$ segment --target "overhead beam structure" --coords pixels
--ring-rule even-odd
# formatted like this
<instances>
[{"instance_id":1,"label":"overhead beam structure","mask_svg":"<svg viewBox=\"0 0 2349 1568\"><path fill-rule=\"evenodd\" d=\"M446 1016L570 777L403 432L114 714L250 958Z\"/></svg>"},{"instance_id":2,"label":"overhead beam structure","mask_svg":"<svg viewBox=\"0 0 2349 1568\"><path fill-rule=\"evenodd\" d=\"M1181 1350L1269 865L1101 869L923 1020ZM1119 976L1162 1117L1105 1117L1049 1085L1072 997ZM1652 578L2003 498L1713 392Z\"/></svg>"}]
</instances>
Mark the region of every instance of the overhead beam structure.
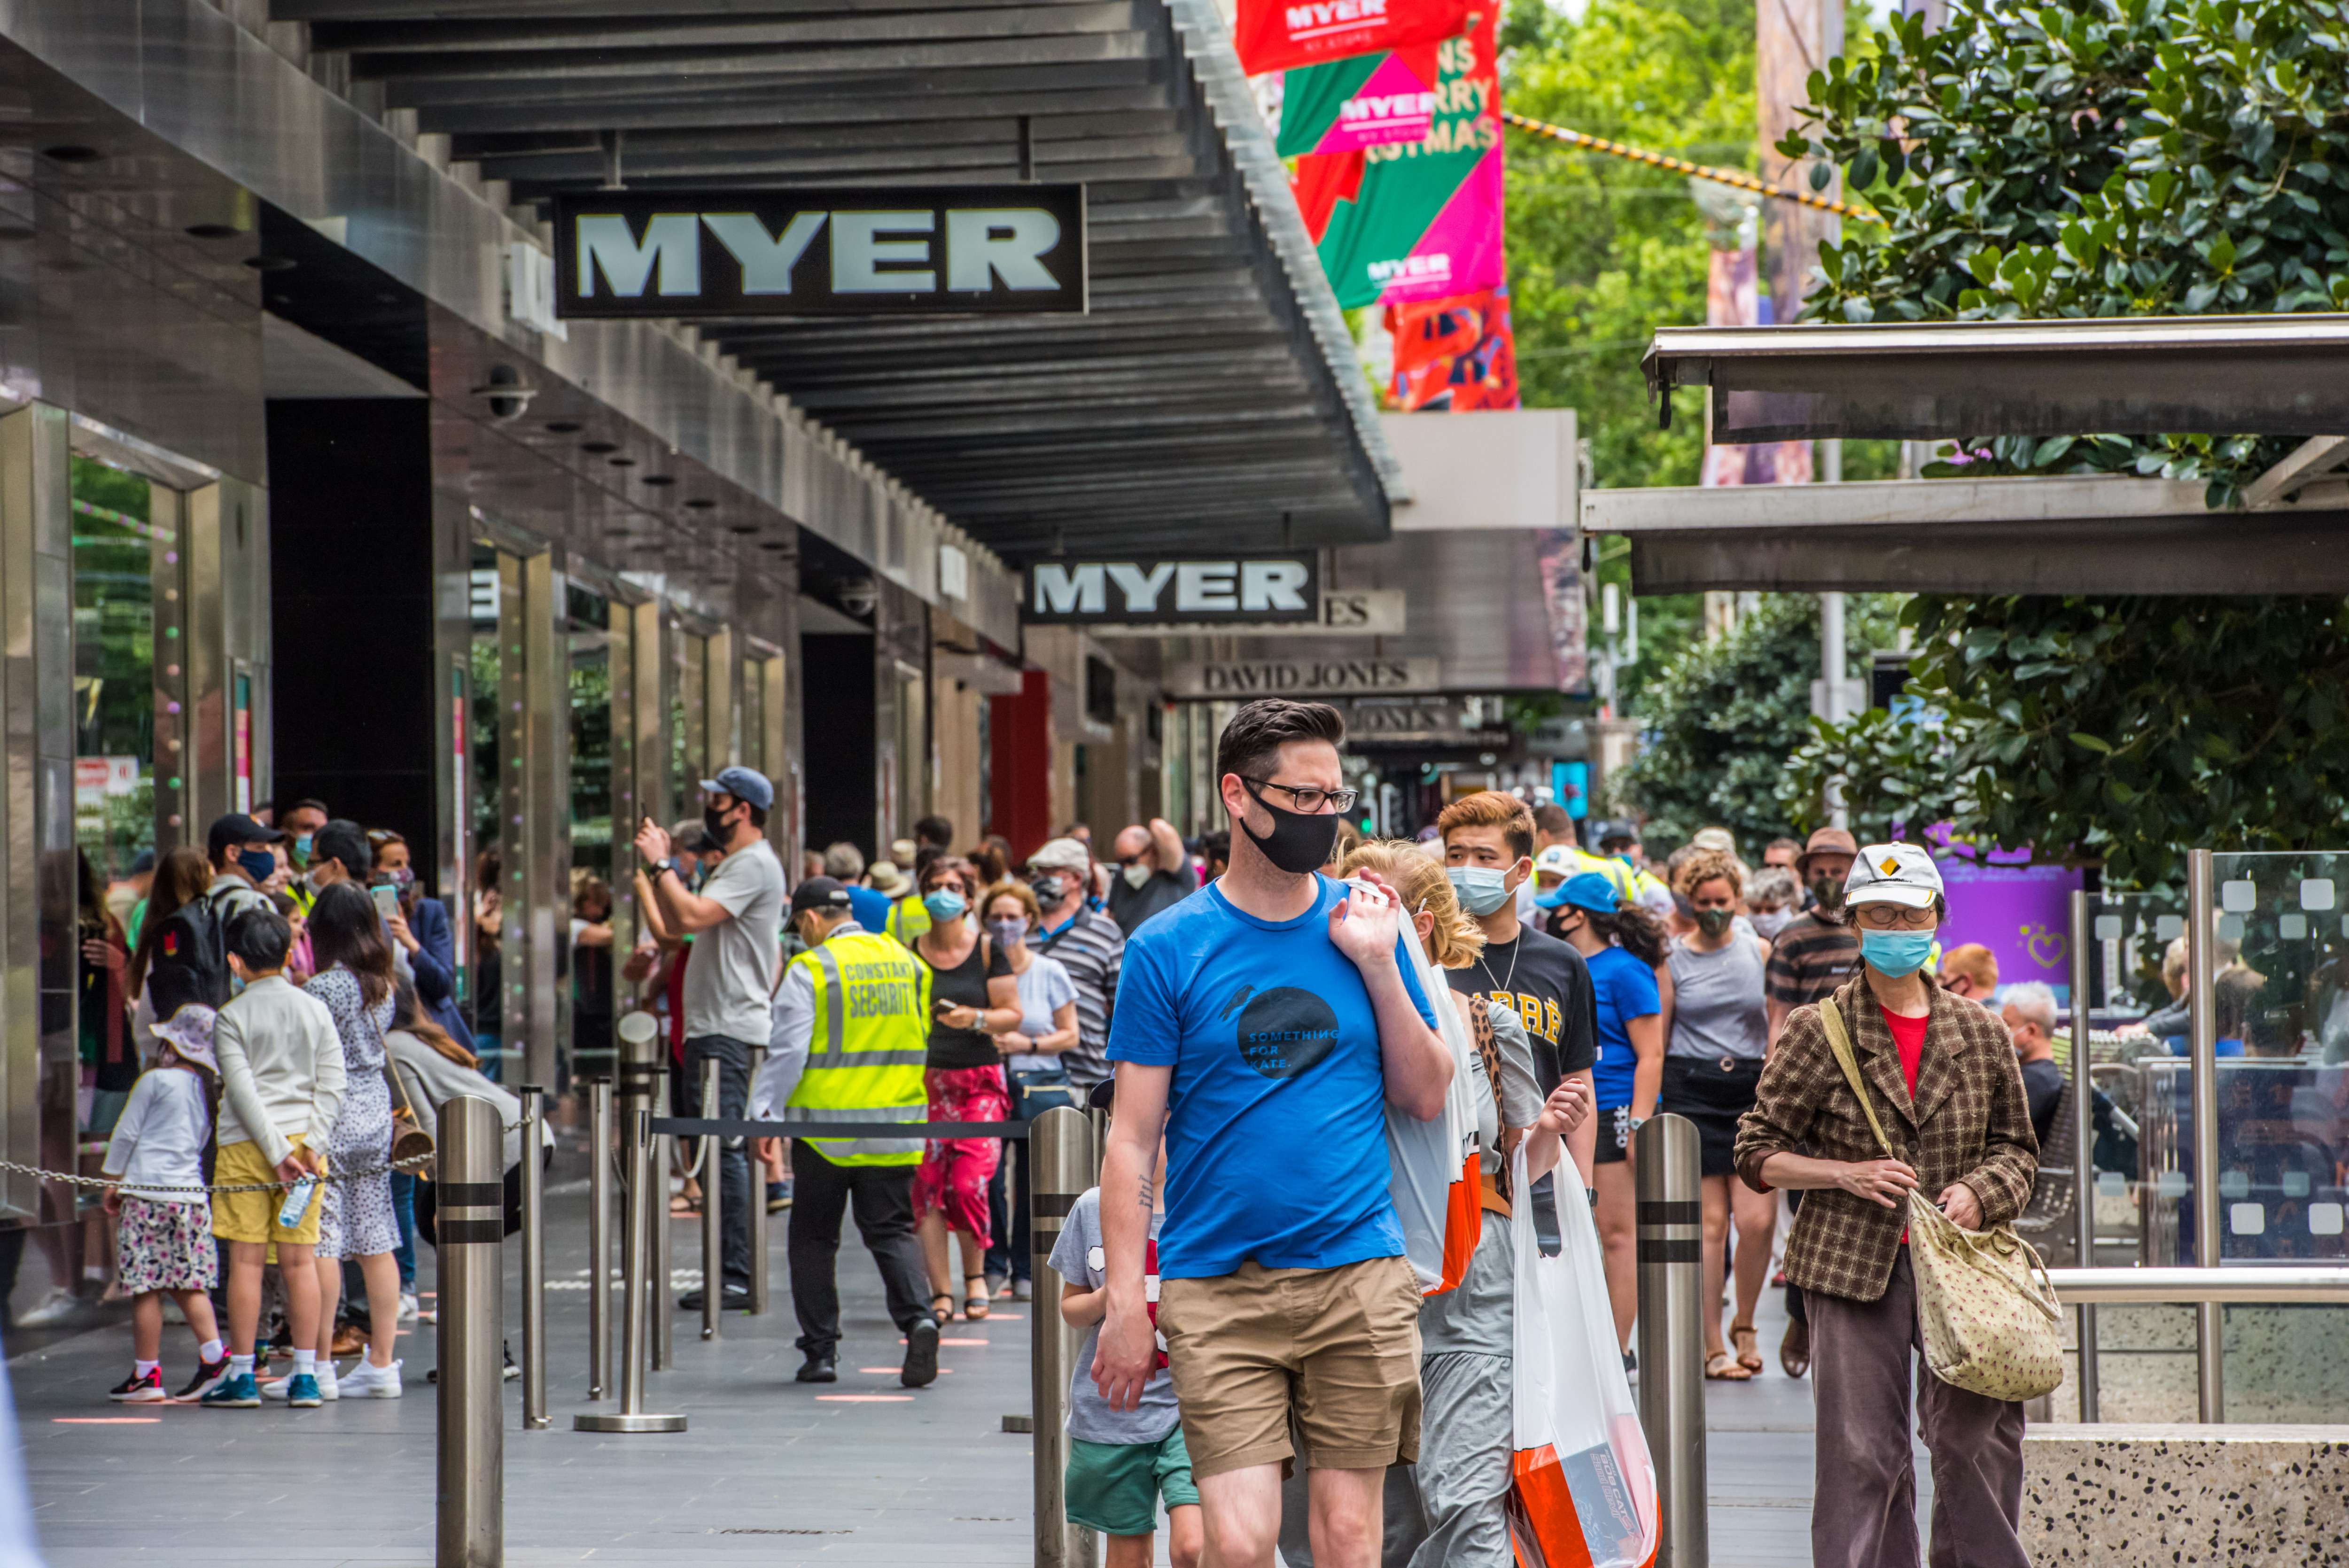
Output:
<instances>
[{"instance_id":1,"label":"overhead beam structure","mask_svg":"<svg viewBox=\"0 0 2349 1568\"><path fill-rule=\"evenodd\" d=\"M1660 487L1583 491L1582 530L1629 537L1634 592L1651 593L1720 590L1936 592L1966 594L2088 593L2292 594L2349 593L2349 482L2317 472L2301 482L2300 500L2230 512L2207 510L2199 483L2106 476L1936 480L1774 487Z\"/></svg>"},{"instance_id":2,"label":"overhead beam structure","mask_svg":"<svg viewBox=\"0 0 2349 1568\"><path fill-rule=\"evenodd\" d=\"M1674 387L1710 388L1713 441L1729 443L1828 438L1949 439L2005 436L2185 433L2320 436L2349 434L2349 314L2311 314L1661 329L1643 362L1661 419L1669 425Z\"/></svg>"},{"instance_id":3,"label":"overhead beam structure","mask_svg":"<svg viewBox=\"0 0 2349 1568\"><path fill-rule=\"evenodd\" d=\"M1406 495L1347 331L1211 0L267 0L272 21L301 24L315 71L364 105L407 115L481 182L518 205L579 190L1083 181L1089 195L1090 313L1057 317L758 320L698 322L703 344L758 377L984 543L1014 559L1050 552L1360 543L1387 537L1390 502Z\"/></svg>"}]
</instances>

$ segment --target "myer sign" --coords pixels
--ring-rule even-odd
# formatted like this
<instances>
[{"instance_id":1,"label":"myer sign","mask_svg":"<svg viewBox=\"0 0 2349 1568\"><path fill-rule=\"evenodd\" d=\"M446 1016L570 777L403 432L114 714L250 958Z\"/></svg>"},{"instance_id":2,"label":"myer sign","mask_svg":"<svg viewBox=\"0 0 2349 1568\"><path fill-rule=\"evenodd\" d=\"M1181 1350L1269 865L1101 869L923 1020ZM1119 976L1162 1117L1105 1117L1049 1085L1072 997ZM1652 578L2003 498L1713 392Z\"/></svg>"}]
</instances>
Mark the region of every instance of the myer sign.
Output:
<instances>
[{"instance_id":1,"label":"myer sign","mask_svg":"<svg viewBox=\"0 0 2349 1568\"><path fill-rule=\"evenodd\" d=\"M1023 618L1032 624L1125 624L1318 623L1321 613L1317 555L1308 552L1280 556L1039 562L1030 567Z\"/></svg>"},{"instance_id":2,"label":"myer sign","mask_svg":"<svg viewBox=\"0 0 2349 1568\"><path fill-rule=\"evenodd\" d=\"M1082 185L997 186L571 193L555 198L555 312L561 318L1081 312L1086 309L1086 218Z\"/></svg>"},{"instance_id":3,"label":"myer sign","mask_svg":"<svg viewBox=\"0 0 2349 1568\"><path fill-rule=\"evenodd\" d=\"M1395 659L1371 658L1252 661L1176 665L1167 672L1166 687L1175 696L1230 699L1273 696L1306 698L1393 692L1442 690L1440 660L1432 657Z\"/></svg>"}]
</instances>

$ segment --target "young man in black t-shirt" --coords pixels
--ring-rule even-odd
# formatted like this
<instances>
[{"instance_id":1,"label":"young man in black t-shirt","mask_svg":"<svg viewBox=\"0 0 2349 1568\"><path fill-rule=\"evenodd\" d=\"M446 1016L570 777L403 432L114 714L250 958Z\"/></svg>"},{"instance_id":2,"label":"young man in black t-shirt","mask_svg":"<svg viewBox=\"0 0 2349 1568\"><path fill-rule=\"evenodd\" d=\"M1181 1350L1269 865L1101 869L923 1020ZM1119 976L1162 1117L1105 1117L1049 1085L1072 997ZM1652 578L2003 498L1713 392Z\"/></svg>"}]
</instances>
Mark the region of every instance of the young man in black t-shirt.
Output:
<instances>
[{"instance_id":1,"label":"young man in black t-shirt","mask_svg":"<svg viewBox=\"0 0 2349 1568\"><path fill-rule=\"evenodd\" d=\"M1529 808L1513 796L1485 790L1452 802L1438 817L1447 872L1464 909L1485 934L1486 944L1477 962L1446 972L1454 990L1501 1001L1519 1013L1533 1047L1540 1087L1547 1095L1565 1077L1578 1077L1596 1099L1591 1079L1596 1056L1595 991L1583 958L1572 946L1517 920L1516 889L1531 876L1534 823ZM1588 1186L1595 1150L1597 1118L1587 1118L1568 1138L1569 1150Z\"/></svg>"}]
</instances>

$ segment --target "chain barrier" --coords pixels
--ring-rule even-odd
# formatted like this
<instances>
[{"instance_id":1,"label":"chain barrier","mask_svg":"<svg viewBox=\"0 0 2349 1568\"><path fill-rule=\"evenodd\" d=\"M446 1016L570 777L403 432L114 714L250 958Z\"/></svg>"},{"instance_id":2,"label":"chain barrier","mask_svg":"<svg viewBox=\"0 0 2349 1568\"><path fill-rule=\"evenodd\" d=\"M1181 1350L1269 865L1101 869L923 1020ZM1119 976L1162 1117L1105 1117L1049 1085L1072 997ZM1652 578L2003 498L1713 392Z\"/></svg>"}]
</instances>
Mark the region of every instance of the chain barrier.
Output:
<instances>
[{"instance_id":1,"label":"chain barrier","mask_svg":"<svg viewBox=\"0 0 2349 1568\"><path fill-rule=\"evenodd\" d=\"M202 1194L286 1191L297 1183L285 1181L243 1184L167 1185L58 1172L0 1159L0 1171L33 1176L39 1180L86 1188L137 1190L140 1193L172 1193ZM357 1171L329 1171L295 1180L315 1180L322 1184L334 1184L388 1174L406 1173L412 1168L430 1162L438 1157L437 1150ZM521 1130L521 1122L502 1126L502 1135Z\"/></svg>"}]
</instances>

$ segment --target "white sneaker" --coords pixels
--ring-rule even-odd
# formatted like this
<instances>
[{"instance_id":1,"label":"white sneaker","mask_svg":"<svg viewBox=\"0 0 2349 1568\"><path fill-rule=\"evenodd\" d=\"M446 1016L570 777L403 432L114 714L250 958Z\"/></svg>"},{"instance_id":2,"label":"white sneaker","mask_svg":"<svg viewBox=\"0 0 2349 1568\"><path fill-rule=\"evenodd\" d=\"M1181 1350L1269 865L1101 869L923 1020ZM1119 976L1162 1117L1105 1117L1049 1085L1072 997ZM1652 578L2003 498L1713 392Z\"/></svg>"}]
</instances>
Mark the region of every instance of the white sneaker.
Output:
<instances>
[{"instance_id":1,"label":"white sneaker","mask_svg":"<svg viewBox=\"0 0 2349 1568\"><path fill-rule=\"evenodd\" d=\"M412 1292L404 1292L400 1295L396 1321L399 1323L413 1323L419 1320L420 1304L418 1295Z\"/></svg>"},{"instance_id":2,"label":"white sneaker","mask_svg":"<svg viewBox=\"0 0 2349 1568\"><path fill-rule=\"evenodd\" d=\"M51 1326L68 1321L78 1315L82 1307L79 1299L71 1290L54 1288L34 1306L16 1320L19 1327L35 1327Z\"/></svg>"},{"instance_id":3,"label":"white sneaker","mask_svg":"<svg viewBox=\"0 0 2349 1568\"><path fill-rule=\"evenodd\" d=\"M378 1367L363 1357L350 1371L342 1375L339 1380L340 1393L354 1398L397 1398L402 1397L401 1361L396 1360L387 1367Z\"/></svg>"},{"instance_id":4,"label":"white sneaker","mask_svg":"<svg viewBox=\"0 0 2349 1568\"><path fill-rule=\"evenodd\" d=\"M339 1398L338 1382L332 1364L329 1360L316 1363L314 1375L321 1401L334 1401ZM287 1375L260 1383L260 1392L263 1399L282 1402L287 1400L293 1375L290 1371Z\"/></svg>"}]
</instances>

